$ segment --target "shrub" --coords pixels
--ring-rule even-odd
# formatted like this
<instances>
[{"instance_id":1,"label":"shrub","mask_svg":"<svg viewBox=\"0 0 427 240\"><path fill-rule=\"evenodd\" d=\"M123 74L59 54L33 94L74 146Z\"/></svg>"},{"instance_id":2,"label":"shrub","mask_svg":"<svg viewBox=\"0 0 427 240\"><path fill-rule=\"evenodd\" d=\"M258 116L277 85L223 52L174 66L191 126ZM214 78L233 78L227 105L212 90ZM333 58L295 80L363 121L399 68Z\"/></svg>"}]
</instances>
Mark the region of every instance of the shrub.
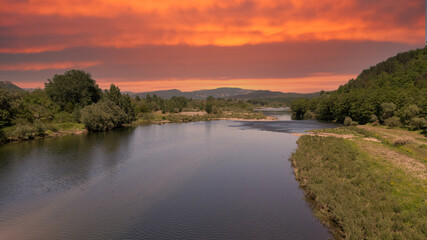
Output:
<instances>
[{"instance_id":1,"label":"shrub","mask_svg":"<svg viewBox=\"0 0 427 240\"><path fill-rule=\"evenodd\" d=\"M212 108L212 113L215 114L220 114L223 112L218 108L220 107L214 106Z\"/></svg>"},{"instance_id":2,"label":"shrub","mask_svg":"<svg viewBox=\"0 0 427 240\"><path fill-rule=\"evenodd\" d=\"M409 136L401 136L393 140L392 141L393 146L398 147L398 146L402 146L410 143L413 141L413 138Z\"/></svg>"},{"instance_id":3,"label":"shrub","mask_svg":"<svg viewBox=\"0 0 427 240\"><path fill-rule=\"evenodd\" d=\"M37 136L43 136L45 135L46 127L44 124L39 121L38 121L34 123L34 127L35 133Z\"/></svg>"},{"instance_id":4,"label":"shrub","mask_svg":"<svg viewBox=\"0 0 427 240\"><path fill-rule=\"evenodd\" d=\"M117 127L121 126L128 121L128 117L124 111L118 106L108 99L105 99L97 103L86 107L81 110L81 121L89 131L101 131L110 130Z\"/></svg>"},{"instance_id":5,"label":"shrub","mask_svg":"<svg viewBox=\"0 0 427 240\"><path fill-rule=\"evenodd\" d=\"M378 117L375 115L371 115L370 120L371 124L372 123L378 122Z\"/></svg>"},{"instance_id":6,"label":"shrub","mask_svg":"<svg viewBox=\"0 0 427 240\"><path fill-rule=\"evenodd\" d=\"M316 119L316 115L315 112L308 110L307 111L304 116L304 119Z\"/></svg>"},{"instance_id":7,"label":"shrub","mask_svg":"<svg viewBox=\"0 0 427 240\"><path fill-rule=\"evenodd\" d=\"M18 124L14 126L13 127L9 133L8 136L10 138L18 140L24 140L33 139L35 135L36 131L35 127L28 124Z\"/></svg>"},{"instance_id":8,"label":"shrub","mask_svg":"<svg viewBox=\"0 0 427 240\"><path fill-rule=\"evenodd\" d=\"M421 118L415 117L410 120L408 127L410 130L414 130L423 129L427 128L427 120L423 118Z\"/></svg>"},{"instance_id":9,"label":"shrub","mask_svg":"<svg viewBox=\"0 0 427 240\"><path fill-rule=\"evenodd\" d=\"M411 119L416 117L420 112L421 110L417 105L413 104L411 105L410 105L403 110L401 114L401 119L405 122Z\"/></svg>"},{"instance_id":10,"label":"shrub","mask_svg":"<svg viewBox=\"0 0 427 240\"><path fill-rule=\"evenodd\" d=\"M343 124L346 126L350 126L352 123L352 119L349 117L345 117Z\"/></svg>"},{"instance_id":11,"label":"shrub","mask_svg":"<svg viewBox=\"0 0 427 240\"><path fill-rule=\"evenodd\" d=\"M7 138L3 130L1 128L0 131L0 145L6 143L8 139Z\"/></svg>"},{"instance_id":12,"label":"shrub","mask_svg":"<svg viewBox=\"0 0 427 240\"><path fill-rule=\"evenodd\" d=\"M381 104L382 112L382 119L388 119L394 116L395 112L397 108L397 106L393 103L389 102L387 103L383 103Z\"/></svg>"},{"instance_id":13,"label":"shrub","mask_svg":"<svg viewBox=\"0 0 427 240\"><path fill-rule=\"evenodd\" d=\"M384 121L386 126L393 128L393 127L397 127L401 125L401 123L399 117L395 116L390 118L389 118Z\"/></svg>"}]
</instances>

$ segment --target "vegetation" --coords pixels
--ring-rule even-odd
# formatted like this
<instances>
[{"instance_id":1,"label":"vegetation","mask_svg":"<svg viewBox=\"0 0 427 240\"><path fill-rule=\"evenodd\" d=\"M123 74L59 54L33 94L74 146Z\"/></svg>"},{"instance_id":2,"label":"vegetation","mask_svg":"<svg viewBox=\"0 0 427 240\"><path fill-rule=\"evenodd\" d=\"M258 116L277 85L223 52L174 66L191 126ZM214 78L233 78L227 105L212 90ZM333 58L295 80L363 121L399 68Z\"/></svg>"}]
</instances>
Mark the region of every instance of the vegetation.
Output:
<instances>
[{"instance_id":1,"label":"vegetation","mask_svg":"<svg viewBox=\"0 0 427 240\"><path fill-rule=\"evenodd\" d=\"M48 79L44 90L49 97L58 104L61 109L70 112L77 109L87 106L100 100L102 93L100 88L96 84L95 80L92 79L90 74L83 71L75 70L70 70L61 75L55 75L52 80Z\"/></svg>"},{"instance_id":2,"label":"vegetation","mask_svg":"<svg viewBox=\"0 0 427 240\"><path fill-rule=\"evenodd\" d=\"M126 94L122 94L118 87L112 84L108 90L102 91L98 86L89 73L78 70L70 70L60 75L56 75L45 83L45 89L37 89L31 92L24 91L9 82L0 85L0 144L13 140L25 140L39 137L59 135L71 133L82 133L86 129L90 131L104 131L127 125L143 124L163 122L185 122L211 120L226 118L257 119L266 118L263 114L254 112L253 105L245 100L239 100L209 97L205 100L182 97L173 97L166 99L153 95L147 94L144 98L137 96L133 98ZM183 112L189 112L195 114L180 114ZM228 89L232 91L241 91L238 89Z\"/></svg>"},{"instance_id":3,"label":"vegetation","mask_svg":"<svg viewBox=\"0 0 427 240\"><path fill-rule=\"evenodd\" d=\"M369 123L382 124L392 127L404 126L412 130L422 129L427 135L427 48L401 53L364 71L355 79L350 80L347 84L339 87L338 90L331 92L322 92L319 97L310 99L298 99L293 102L291 106L296 119L304 119L311 118L348 124L350 119L352 123L364 124Z\"/></svg>"},{"instance_id":4,"label":"vegetation","mask_svg":"<svg viewBox=\"0 0 427 240\"><path fill-rule=\"evenodd\" d=\"M84 128L93 131L100 131L109 130L131 122L135 119L135 108L130 97L121 93L118 87L111 85L110 89L102 92L88 73L77 70L70 70L61 75L55 75L52 80L48 79L44 90L38 89L31 92L10 90L12 87L7 88L0 87L0 144L4 143L11 140L23 140L46 136L59 135L69 133L79 133L84 132Z\"/></svg>"},{"instance_id":5,"label":"vegetation","mask_svg":"<svg viewBox=\"0 0 427 240\"><path fill-rule=\"evenodd\" d=\"M93 131L103 131L110 130L116 127L124 124L129 122L129 118L125 111L109 99L105 99L95 104L90 105L86 107L81 110L81 122L85 125L88 130Z\"/></svg>"},{"instance_id":6,"label":"vegetation","mask_svg":"<svg viewBox=\"0 0 427 240\"><path fill-rule=\"evenodd\" d=\"M425 215L427 215L427 191L425 183L426 166L425 157L427 155L426 138L418 133L372 126L359 126L319 130L315 134L338 134L331 137L305 135L298 140L298 148L291 158L295 169L295 175L304 190L308 199L313 203L316 215L332 229L336 238L341 239L427 239ZM345 139L349 134L354 136L351 140ZM374 142L371 138L379 140Z\"/></svg>"}]
</instances>

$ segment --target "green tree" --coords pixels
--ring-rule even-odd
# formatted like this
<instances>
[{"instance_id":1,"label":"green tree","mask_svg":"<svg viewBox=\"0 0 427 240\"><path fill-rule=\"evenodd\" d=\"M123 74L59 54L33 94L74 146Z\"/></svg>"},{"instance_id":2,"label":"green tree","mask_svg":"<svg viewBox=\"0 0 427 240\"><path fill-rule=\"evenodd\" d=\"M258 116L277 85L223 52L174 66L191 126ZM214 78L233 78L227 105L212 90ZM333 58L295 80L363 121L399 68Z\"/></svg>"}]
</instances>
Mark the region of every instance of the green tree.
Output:
<instances>
[{"instance_id":1,"label":"green tree","mask_svg":"<svg viewBox=\"0 0 427 240\"><path fill-rule=\"evenodd\" d=\"M92 78L90 74L80 70L70 70L61 75L55 75L52 79L48 79L48 81L45 85L45 90L47 95L55 102L60 106L61 110L66 110L70 112L74 110L74 108L81 108L96 102L100 99L102 93L100 89L96 83Z\"/></svg>"},{"instance_id":2,"label":"green tree","mask_svg":"<svg viewBox=\"0 0 427 240\"><path fill-rule=\"evenodd\" d=\"M11 100L11 97L9 92L2 88L0 88L0 128L4 126L10 125L12 120L13 115L12 114L12 108L10 100Z\"/></svg>"},{"instance_id":3,"label":"green tree","mask_svg":"<svg viewBox=\"0 0 427 240\"><path fill-rule=\"evenodd\" d=\"M118 106L124 111L127 116L126 123L128 123L132 121L135 117L135 108L132 104L129 95L123 95L120 91L119 87L118 87L113 84L111 84L109 90L105 90L104 97L105 98L111 101Z\"/></svg>"},{"instance_id":4,"label":"green tree","mask_svg":"<svg viewBox=\"0 0 427 240\"><path fill-rule=\"evenodd\" d=\"M206 101L205 111L209 114L211 114L213 111L214 101L214 97L210 96L209 96Z\"/></svg>"}]
</instances>

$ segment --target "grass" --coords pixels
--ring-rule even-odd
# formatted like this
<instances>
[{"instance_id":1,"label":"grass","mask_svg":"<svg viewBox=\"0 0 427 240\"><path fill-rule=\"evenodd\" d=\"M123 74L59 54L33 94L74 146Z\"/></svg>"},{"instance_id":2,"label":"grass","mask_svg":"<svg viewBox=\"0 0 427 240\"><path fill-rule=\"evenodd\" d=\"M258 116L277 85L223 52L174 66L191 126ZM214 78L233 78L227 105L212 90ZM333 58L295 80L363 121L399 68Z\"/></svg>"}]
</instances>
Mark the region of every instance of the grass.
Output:
<instances>
[{"instance_id":1,"label":"grass","mask_svg":"<svg viewBox=\"0 0 427 240\"><path fill-rule=\"evenodd\" d=\"M145 125L152 124L169 122L176 123L190 122L203 121L208 121L220 119L264 119L266 116L261 112L222 112L224 113L216 114L192 115L184 115L176 113L148 113L140 114L134 122L129 125Z\"/></svg>"},{"instance_id":2,"label":"grass","mask_svg":"<svg viewBox=\"0 0 427 240\"><path fill-rule=\"evenodd\" d=\"M47 123L37 122L32 124L30 123L21 123L2 129L4 135L5 141L3 142L12 141L28 140L32 139L50 136L54 136L69 133L79 132L84 130L84 125L80 123L71 122L51 123Z\"/></svg>"},{"instance_id":3,"label":"grass","mask_svg":"<svg viewBox=\"0 0 427 240\"><path fill-rule=\"evenodd\" d=\"M312 202L317 216L332 229L334 236L339 239L427 239L427 222L425 218L427 214L427 191L425 179L419 177L412 174L393 162L374 154L361 148L361 143L368 144L374 148L384 147L390 151L399 151L400 147L393 147L382 142L374 142L364 141L362 137L349 140L338 138L305 135L298 140L298 148L291 158L295 171L296 178L300 183L306 194L306 198ZM360 130L356 127L347 127L330 130L323 130L319 132L331 132L341 134L352 134L357 136L383 138L377 131L364 129ZM427 154L427 149L417 146L413 142L402 147L415 147ZM417 162L422 159L414 158Z\"/></svg>"}]
</instances>

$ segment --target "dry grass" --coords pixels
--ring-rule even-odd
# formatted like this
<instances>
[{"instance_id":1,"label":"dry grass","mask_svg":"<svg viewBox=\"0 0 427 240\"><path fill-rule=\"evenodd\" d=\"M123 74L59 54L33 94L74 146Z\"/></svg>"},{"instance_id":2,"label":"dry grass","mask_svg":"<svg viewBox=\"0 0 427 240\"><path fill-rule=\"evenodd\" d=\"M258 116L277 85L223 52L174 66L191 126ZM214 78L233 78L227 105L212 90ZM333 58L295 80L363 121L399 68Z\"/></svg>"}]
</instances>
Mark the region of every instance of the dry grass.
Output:
<instances>
[{"instance_id":1,"label":"dry grass","mask_svg":"<svg viewBox=\"0 0 427 240\"><path fill-rule=\"evenodd\" d=\"M392 139L392 142L391 142L393 146L397 147L405 145L410 143L414 141L414 138L413 138L409 136L402 136Z\"/></svg>"},{"instance_id":2,"label":"dry grass","mask_svg":"<svg viewBox=\"0 0 427 240\"><path fill-rule=\"evenodd\" d=\"M302 136L298 141L298 148L291 158L294 168L296 177L306 194L306 198L312 202L317 216L333 230L334 237L338 239L427 239L427 223L424 218L427 214L427 205L426 164L424 160L427 155L426 138L420 134L396 129L386 129L369 126L369 128L349 127L316 131L320 136L312 135ZM391 140L398 140L405 144L398 146L393 146Z\"/></svg>"}]
</instances>

